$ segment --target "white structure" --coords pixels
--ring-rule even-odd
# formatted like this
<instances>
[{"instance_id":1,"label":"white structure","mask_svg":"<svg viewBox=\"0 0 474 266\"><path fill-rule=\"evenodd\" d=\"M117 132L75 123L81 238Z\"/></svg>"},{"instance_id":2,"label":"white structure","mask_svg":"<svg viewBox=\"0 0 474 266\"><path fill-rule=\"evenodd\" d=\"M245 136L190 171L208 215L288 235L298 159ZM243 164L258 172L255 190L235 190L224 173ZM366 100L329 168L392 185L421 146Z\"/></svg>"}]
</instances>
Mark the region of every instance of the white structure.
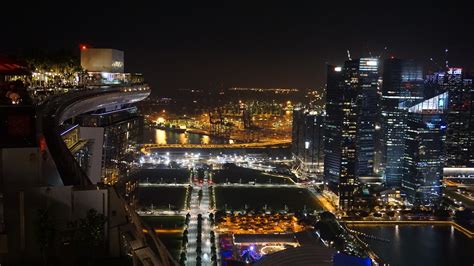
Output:
<instances>
[{"instance_id":1,"label":"white structure","mask_svg":"<svg viewBox=\"0 0 474 266\"><path fill-rule=\"evenodd\" d=\"M98 48L82 48L81 51L81 65L86 71L91 72L99 72L120 73L124 73L124 52L119 50L112 49Z\"/></svg>"}]
</instances>

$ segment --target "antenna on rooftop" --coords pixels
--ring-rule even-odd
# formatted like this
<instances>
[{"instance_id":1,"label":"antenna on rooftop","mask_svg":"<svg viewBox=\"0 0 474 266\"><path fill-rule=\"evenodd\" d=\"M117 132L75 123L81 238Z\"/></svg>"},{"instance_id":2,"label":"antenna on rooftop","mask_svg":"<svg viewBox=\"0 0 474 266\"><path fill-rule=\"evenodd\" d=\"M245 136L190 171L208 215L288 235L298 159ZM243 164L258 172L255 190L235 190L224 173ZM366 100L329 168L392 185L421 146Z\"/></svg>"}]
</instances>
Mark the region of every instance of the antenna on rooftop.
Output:
<instances>
[{"instance_id":1,"label":"antenna on rooftop","mask_svg":"<svg viewBox=\"0 0 474 266\"><path fill-rule=\"evenodd\" d=\"M383 55L384 57L388 49L386 45L383 50L378 57L379 58L383 58Z\"/></svg>"},{"instance_id":2,"label":"antenna on rooftop","mask_svg":"<svg viewBox=\"0 0 474 266\"><path fill-rule=\"evenodd\" d=\"M448 68L449 68L448 57L448 48L446 48L445 51L445 67Z\"/></svg>"},{"instance_id":3,"label":"antenna on rooftop","mask_svg":"<svg viewBox=\"0 0 474 266\"><path fill-rule=\"evenodd\" d=\"M432 58L428 59L439 68L437 69L442 69L442 67Z\"/></svg>"}]
</instances>

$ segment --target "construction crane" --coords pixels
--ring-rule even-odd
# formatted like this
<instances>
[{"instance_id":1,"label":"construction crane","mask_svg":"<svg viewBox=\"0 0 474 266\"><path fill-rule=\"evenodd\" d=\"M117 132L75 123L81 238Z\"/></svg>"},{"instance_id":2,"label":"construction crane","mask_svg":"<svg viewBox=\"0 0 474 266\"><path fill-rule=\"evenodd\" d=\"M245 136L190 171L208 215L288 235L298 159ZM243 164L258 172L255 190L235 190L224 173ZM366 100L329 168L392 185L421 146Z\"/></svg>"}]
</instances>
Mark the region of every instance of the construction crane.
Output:
<instances>
[{"instance_id":1,"label":"construction crane","mask_svg":"<svg viewBox=\"0 0 474 266\"><path fill-rule=\"evenodd\" d=\"M245 141L248 142L258 142L260 139L260 134L261 128L257 126L253 125L252 118L252 114L249 106L247 105L243 105L242 112L242 120L244 125L245 135Z\"/></svg>"},{"instance_id":2,"label":"construction crane","mask_svg":"<svg viewBox=\"0 0 474 266\"><path fill-rule=\"evenodd\" d=\"M215 108L212 110L211 108L209 111L210 134L210 135L218 137L226 138L230 138L233 126L233 124L229 122L226 122L222 114L222 109L220 108Z\"/></svg>"}]
</instances>

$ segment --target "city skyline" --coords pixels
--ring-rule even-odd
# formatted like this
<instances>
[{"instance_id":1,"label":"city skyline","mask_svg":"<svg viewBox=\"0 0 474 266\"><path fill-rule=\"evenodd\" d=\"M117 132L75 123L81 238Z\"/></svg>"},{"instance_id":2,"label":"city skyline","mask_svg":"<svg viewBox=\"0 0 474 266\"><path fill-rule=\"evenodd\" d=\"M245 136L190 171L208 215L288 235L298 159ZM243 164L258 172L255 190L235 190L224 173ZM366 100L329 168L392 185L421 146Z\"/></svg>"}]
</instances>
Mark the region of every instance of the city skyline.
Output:
<instances>
[{"instance_id":1,"label":"city skyline","mask_svg":"<svg viewBox=\"0 0 474 266\"><path fill-rule=\"evenodd\" d=\"M474 66L472 2L438 4L427 2L324 2L311 5L227 3L213 6L179 3L126 2L122 0L69 5L58 1L29 3L27 8L11 2L4 4L2 35L7 41L0 42L0 265L213 265L314 265L337 266L422 265L474 265Z\"/></svg>"},{"instance_id":2,"label":"city skyline","mask_svg":"<svg viewBox=\"0 0 474 266\"><path fill-rule=\"evenodd\" d=\"M166 94L180 88L263 87L279 87L320 88L324 86L326 65L341 63L347 59L347 49L353 58L357 58L382 55L414 59L433 70L445 64L445 49L449 49L448 58L452 66L464 66L468 72L473 69L474 55L469 45L473 38L469 31L474 24L469 12L472 8L472 2L464 1L455 6L446 5L441 8L429 2L399 2L395 5L383 7L377 2L333 4L325 3L296 7L273 4L269 6L247 5L242 4L207 7L192 5L159 4L155 7L145 1L132 4L123 1L101 2L77 8L72 8L55 1L43 3L30 3L34 8L4 14L7 26L4 30L8 40L0 45L0 54L17 54L33 48L49 50L70 49L77 53L80 43L101 48L117 48L127 51L127 63L125 67L129 72L144 72L155 94ZM18 8L17 3L6 3L6 10Z\"/></svg>"}]
</instances>

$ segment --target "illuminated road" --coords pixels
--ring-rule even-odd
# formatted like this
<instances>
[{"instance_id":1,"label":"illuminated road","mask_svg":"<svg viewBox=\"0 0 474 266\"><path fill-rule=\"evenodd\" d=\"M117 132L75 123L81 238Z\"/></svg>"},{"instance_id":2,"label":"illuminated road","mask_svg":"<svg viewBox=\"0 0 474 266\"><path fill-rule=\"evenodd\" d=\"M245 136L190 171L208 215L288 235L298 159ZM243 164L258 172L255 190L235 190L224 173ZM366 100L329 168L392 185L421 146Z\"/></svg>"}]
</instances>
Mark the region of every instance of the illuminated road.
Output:
<instances>
[{"instance_id":1,"label":"illuminated road","mask_svg":"<svg viewBox=\"0 0 474 266\"><path fill-rule=\"evenodd\" d=\"M468 208L474 208L474 198L471 196L470 196L468 192L464 191L460 192L462 191L453 190L448 188L446 189L445 189L443 193L444 193L445 197L447 197L452 200L465 206Z\"/></svg>"},{"instance_id":2,"label":"illuminated road","mask_svg":"<svg viewBox=\"0 0 474 266\"><path fill-rule=\"evenodd\" d=\"M310 186L306 188L313 194L315 198L322 207L327 211L334 213L336 212L336 208L322 195L315 190L314 187Z\"/></svg>"}]
</instances>

